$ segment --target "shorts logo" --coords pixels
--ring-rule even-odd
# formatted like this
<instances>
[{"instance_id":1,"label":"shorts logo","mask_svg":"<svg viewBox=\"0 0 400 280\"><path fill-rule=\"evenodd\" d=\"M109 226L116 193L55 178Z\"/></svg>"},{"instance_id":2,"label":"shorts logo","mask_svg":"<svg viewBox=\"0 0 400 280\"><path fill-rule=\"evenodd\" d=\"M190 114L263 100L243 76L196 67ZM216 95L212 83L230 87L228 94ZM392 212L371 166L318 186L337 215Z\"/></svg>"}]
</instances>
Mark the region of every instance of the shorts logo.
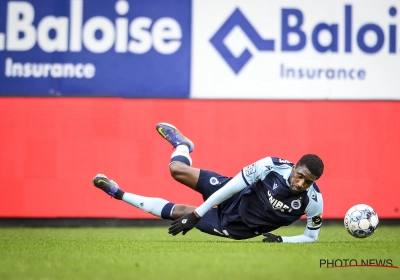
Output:
<instances>
[{"instance_id":1,"label":"shorts logo","mask_svg":"<svg viewBox=\"0 0 400 280\"><path fill-rule=\"evenodd\" d=\"M211 177L210 180L210 184L212 185L216 185L220 184L219 180L215 177Z\"/></svg>"},{"instance_id":2,"label":"shorts logo","mask_svg":"<svg viewBox=\"0 0 400 280\"><path fill-rule=\"evenodd\" d=\"M301 205L301 202L298 198L297 200L293 200L291 203L291 207L296 210L299 209L300 209Z\"/></svg>"}]
</instances>

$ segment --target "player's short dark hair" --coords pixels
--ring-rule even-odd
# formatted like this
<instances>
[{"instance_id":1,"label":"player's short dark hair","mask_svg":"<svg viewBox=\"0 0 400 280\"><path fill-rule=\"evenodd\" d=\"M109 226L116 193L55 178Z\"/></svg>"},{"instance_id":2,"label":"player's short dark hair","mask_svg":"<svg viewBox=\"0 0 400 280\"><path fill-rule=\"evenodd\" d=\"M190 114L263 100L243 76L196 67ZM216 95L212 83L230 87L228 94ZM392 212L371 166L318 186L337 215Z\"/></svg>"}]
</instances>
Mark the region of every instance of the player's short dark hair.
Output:
<instances>
[{"instance_id":1,"label":"player's short dark hair","mask_svg":"<svg viewBox=\"0 0 400 280\"><path fill-rule=\"evenodd\" d=\"M320 157L314 154L304 154L297 163L296 165L301 166L306 166L311 173L319 179L323 173L324 169L324 164Z\"/></svg>"}]
</instances>

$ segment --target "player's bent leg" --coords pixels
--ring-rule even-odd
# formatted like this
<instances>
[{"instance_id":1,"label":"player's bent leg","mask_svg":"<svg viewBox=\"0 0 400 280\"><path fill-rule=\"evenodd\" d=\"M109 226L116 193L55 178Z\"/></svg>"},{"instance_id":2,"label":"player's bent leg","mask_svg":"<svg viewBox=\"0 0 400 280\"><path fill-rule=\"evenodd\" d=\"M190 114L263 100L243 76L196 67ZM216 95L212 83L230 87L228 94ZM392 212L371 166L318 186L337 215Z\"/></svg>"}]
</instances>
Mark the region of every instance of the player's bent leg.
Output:
<instances>
[{"instance_id":1,"label":"player's bent leg","mask_svg":"<svg viewBox=\"0 0 400 280\"><path fill-rule=\"evenodd\" d=\"M151 214L158 217L165 219L173 219L172 215L175 207L175 204L161 198L140 196L132 193L125 192L121 190L116 182L107 178L104 174L99 174L94 177L93 182L94 186L100 189L109 195L119 200L122 200L131 205L135 207Z\"/></svg>"},{"instance_id":2,"label":"player's bent leg","mask_svg":"<svg viewBox=\"0 0 400 280\"><path fill-rule=\"evenodd\" d=\"M172 176L175 180L193 189L195 189L199 176L200 171L196 168L191 168L192 160L189 154L193 151L194 147L193 142L186 137L174 126L170 124L166 123L160 123L156 125L157 132L175 148L175 150L171 156L169 168Z\"/></svg>"},{"instance_id":3,"label":"player's bent leg","mask_svg":"<svg viewBox=\"0 0 400 280\"><path fill-rule=\"evenodd\" d=\"M197 207L186 205L180 204L176 204L173 210L172 216L171 214L173 220L179 219L180 218L185 215L193 212L196 208Z\"/></svg>"},{"instance_id":4,"label":"player's bent leg","mask_svg":"<svg viewBox=\"0 0 400 280\"><path fill-rule=\"evenodd\" d=\"M177 181L193 189L195 189L199 178L200 173L200 169L189 166L182 162L176 161L177 162L172 162L169 166L170 172L172 177Z\"/></svg>"}]
</instances>

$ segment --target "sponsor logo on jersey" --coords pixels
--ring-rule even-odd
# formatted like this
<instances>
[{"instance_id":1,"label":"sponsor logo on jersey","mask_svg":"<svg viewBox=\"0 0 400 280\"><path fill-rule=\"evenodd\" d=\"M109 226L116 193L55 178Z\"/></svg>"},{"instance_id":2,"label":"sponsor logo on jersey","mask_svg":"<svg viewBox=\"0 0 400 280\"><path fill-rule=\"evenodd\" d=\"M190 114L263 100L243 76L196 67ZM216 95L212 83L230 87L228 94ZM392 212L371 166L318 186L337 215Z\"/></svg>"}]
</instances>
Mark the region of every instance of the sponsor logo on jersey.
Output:
<instances>
[{"instance_id":1,"label":"sponsor logo on jersey","mask_svg":"<svg viewBox=\"0 0 400 280\"><path fill-rule=\"evenodd\" d=\"M312 226L315 227L322 224L322 213L318 215L312 217Z\"/></svg>"},{"instance_id":2,"label":"sponsor logo on jersey","mask_svg":"<svg viewBox=\"0 0 400 280\"><path fill-rule=\"evenodd\" d=\"M270 192L269 190L268 192L269 202L270 202L274 210L284 212L284 211L291 212L293 209L287 205L285 204L281 201L274 198Z\"/></svg>"}]
</instances>

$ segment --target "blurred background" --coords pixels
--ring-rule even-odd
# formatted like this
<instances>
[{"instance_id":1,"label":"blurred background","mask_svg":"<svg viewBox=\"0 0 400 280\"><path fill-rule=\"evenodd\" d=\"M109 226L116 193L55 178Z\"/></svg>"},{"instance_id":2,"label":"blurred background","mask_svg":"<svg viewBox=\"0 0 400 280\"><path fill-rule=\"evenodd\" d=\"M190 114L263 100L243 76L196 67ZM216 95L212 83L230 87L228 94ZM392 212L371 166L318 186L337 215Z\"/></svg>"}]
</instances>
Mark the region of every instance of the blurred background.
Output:
<instances>
[{"instance_id":1,"label":"blurred background","mask_svg":"<svg viewBox=\"0 0 400 280\"><path fill-rule=\"evenodd\" d=\"M121 202L117 202L92 186L91 180L99 172L113 179L126 191L147 196L161 197L177 203L199 205L202 201L201 196L176 182L170 177L168 167L172 147L158 135L154 126L160 122L171 122L195 143L193 166L214 171L227 176L234 176L244 167L266 156L276 156L295 162L305 153L316 153L325 161L325 172L318 183L324 198L324 219L341 219L352 205L363 203L373 206L381 219L400 219L396 173L400 168L400 28L399 1L347 0L324 1L196 0L120 0L99 2L95 0L39 0L11 1L1 0L0 7L0 171L1 184L0 218L94 218L149 219L155 218Z\"/></svg>"}]
</instances>

